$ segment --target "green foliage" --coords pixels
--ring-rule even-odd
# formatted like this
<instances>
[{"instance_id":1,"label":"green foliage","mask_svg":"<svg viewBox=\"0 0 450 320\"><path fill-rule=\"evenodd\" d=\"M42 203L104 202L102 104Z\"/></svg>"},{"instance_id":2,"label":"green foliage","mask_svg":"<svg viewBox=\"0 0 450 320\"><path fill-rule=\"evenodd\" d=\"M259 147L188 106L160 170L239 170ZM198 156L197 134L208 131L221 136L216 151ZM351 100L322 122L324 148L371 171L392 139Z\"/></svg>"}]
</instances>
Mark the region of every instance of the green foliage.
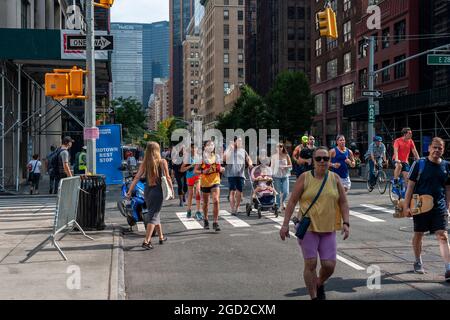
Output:
<instances>
[{"instance_id":1,"label":"green foliage","mask_svg":"<svg viewBox=\"0 0 450 320\"><path fill-rule=\"evenodd\" d=\"M218 116L216 128L221 130L224 135L227 129L238 128L245 130L252 128L257 129L279 129L281 137L285 139L294 139L305 132L310 130L314 113L314 104L307 78L304 73L296 72L282 72L277 78L273 88L265 98L261 97L250 86L245 86L241 88L241 95L232 110Z\"/></svg>"},{"instance_id":2,"label":"green foliage","mask_svg":"<svg viewBox=\"0 0 450 320\"><path fill-rule=\"evenodd\" d=\"M159 143L163 147L168 147L171 143L171 136L173 132L177 129L182 128L186 128L186 124L183 119L176 117L171 117L164 120L159 123L156 131L152 131L147 133L149 138L145 141L154 141Z\"/></svg>"},{"instance_id":3,"label":"green foliage","mask_svg":"<svg viewBox=\"0 0 450 320\"><path fill-rule=\"evenodd\" d=\"M115 110L115 122L122 125L123 138L125 143L131 143L134 141L140 141L144 134L145 130L145 126L146 116L142 104L134 98L125 98L121 97L117 99L112 101L111 104Z\"/></svg>"},{"instance_id":4,"label":"green foliage","mask_svg":"<svg viewBox=\"0 0 450 320\"><path fill-rule=\"evenodd\" d=\"M297 136L302 135L305 131L309 131L315 114L313 98L311 94L309 84L306 75L300 72L284 72L279 74L273 87L266 97L266 101L272 122L272 128L279 128L282 136L289 139L293 139Z\"/></svg>"}]
</instances>

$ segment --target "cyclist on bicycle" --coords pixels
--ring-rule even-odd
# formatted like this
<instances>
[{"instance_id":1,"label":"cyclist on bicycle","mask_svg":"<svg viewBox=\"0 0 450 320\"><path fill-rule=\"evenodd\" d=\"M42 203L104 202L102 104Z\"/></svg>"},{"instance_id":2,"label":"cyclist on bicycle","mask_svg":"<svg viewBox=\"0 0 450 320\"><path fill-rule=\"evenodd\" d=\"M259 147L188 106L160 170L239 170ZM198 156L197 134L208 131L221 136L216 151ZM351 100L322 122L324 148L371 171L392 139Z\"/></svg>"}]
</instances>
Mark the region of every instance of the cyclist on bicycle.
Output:
<instances>
[{"instance_id":1,"label":"cyclist on bicycle","mask_svg":"<svg viewBox=\"0 0 450 320\"><path fill-rule=\"evenodd\" d=\"M408 181L408 175L410 167L408 159L412 150L415 160L419 160L420 158L414 143L412 139L412 131L409 127L401 129L402 137L395 140L394 143L394 153L393 160L395 168L394 173L394 181L395 187L400 188L398 179L401 173L403 175L405 186L407 185Z\"/></svg>"},{"instance_id":2,"label":"cyclist on bicycle","mask_svg":"<svg viewBox=\"0 0 450 320\"><path fill-rule=\"evenodd\" d=\"M372 143L371 143L365 156L365 161L369 164L370 176L369 183L372 191L376 183L375 170L375 165L383 166L383 163L387 163L386 154L386 148L382 141L384 140L379 136L375 136Z\"/></svg>"}]
</instances>

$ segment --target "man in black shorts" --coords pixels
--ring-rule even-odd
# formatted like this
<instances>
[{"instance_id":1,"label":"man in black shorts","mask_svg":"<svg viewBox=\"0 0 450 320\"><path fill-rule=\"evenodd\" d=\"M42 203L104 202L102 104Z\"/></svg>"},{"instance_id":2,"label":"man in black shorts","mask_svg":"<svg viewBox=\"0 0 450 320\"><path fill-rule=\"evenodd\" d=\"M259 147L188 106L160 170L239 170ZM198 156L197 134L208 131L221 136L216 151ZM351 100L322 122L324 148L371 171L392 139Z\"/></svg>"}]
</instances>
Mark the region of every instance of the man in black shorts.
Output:
<instances>
[{"instance_id":1,"label":"man in black shorts","mask_svg":"<svg viewBox=\"0 0 450 320\"><path fill-rule=\"evenodd\" d=\"M445 147L445 142L440 138L434 138L429 147L429 156L414 162L409 175L409 181L407 191L405 198L405 205L404 210L411 216L410 202L413 194L425 195L432 195L434 202L434 208L430 211L414 216L414 235L412 243L416 260L414 264L414 272L422 274L425 273L421 256L423 236L425 232L435 233L440 247L440 251L445 264L445 281L450 283L450 254L447 229L448 225L448 210L450 203L450 166L448 162L442 159L442 157Z\"/></svg>"}]
</instances>

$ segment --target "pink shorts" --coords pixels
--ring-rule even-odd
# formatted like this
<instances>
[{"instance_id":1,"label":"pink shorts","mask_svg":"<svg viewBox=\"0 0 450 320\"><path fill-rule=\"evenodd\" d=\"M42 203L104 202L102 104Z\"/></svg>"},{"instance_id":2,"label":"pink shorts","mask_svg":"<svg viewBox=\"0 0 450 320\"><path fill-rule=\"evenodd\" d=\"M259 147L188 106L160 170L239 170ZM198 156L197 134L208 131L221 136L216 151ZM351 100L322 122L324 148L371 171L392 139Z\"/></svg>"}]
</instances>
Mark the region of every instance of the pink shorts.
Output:
<instances>
[{"instance_id":1,"label":"pink shorts","mask_svg":"<svg viewBox=\"0 0 450 320\"><path fill-rule=\"evenodd\" d=\"M313 232L307 231L305 235L303 240L297 239L302 251L304 259L312 259L317 258L317 254L319 254L320 260L331 260L336 261L337 249L336 232L322 233Z\"/></svg>"}]
</instances>

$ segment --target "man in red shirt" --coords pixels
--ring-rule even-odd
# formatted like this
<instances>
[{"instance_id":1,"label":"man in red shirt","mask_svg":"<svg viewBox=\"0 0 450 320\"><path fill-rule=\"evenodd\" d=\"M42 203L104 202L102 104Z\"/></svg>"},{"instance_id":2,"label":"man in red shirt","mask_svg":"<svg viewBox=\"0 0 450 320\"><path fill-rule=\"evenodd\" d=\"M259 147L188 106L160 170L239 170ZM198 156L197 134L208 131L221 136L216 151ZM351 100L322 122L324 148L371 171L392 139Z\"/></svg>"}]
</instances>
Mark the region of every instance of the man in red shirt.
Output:
<instances>
[{"instance_id":1,"label":"man in red shirt","mask_svg":"<svg viewBox=\"0 0 450 320\"><path fill-rule=\"evenodd\" d=\"M419 160L419 155L412 139L412 130L409 128L403 128L401 132L402 133L402 137L395 140L394 143L394 152L393 161L395 166L394 177L394 183L398 185L398 179L401 173L403 174L405 185L408 183L408 174L410 169L409 160L410 154L412 150L415 160Z\"/></svg>"}]
</instances>

